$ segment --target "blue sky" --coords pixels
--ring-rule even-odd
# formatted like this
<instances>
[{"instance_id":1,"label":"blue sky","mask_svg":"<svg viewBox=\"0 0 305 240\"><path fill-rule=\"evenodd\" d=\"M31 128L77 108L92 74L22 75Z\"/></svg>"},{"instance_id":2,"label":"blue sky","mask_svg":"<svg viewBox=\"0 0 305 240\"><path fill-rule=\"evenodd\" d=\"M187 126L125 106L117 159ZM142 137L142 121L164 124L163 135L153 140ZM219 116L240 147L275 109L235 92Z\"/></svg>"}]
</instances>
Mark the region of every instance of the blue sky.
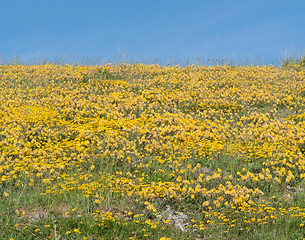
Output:
<instances>
[{"instance_id":1,"label":"blue sky","mask_svg":"<svg viewBox=\"0 0 305 240\"><path fill-rule=\"evenodd\" d=\"M205 64L209 59L222 58L259 64L275 64L284 57L303 54L305 49L305 0L299 0L216 0L212 1L200 0L156 0L152 1L134 0L81 0L54 0L50 1L40 0L7 0L1 2L1 15L0 52L2 61L12 56L17 56L24 61L34 61L38 58L51 60L62 59L69 61L80 62L85 59L108 62L113 61L135 61L152 62L156 59L159 64L167 64L172 62L183 63L188 59L193 62L197 57Z\"/></svg>"}]
</instances>

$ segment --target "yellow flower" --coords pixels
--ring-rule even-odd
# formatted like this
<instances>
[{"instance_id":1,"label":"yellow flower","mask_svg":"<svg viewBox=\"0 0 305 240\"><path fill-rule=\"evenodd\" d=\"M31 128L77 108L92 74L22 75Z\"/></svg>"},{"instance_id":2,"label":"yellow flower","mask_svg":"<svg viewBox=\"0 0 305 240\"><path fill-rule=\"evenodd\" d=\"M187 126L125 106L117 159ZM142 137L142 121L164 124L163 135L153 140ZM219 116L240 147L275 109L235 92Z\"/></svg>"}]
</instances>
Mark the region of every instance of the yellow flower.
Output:
<instances>
[{"instance_id":1,"label":"yellow flower","mask_svg":"<svg viewBox=\"0 0 305 240\"><path fill-rule=\"evenodd\" d=\"M78 229L74 229L74 233L75 232L79 234L81 234L81 233Z\"/></svg>"}]
</instances>

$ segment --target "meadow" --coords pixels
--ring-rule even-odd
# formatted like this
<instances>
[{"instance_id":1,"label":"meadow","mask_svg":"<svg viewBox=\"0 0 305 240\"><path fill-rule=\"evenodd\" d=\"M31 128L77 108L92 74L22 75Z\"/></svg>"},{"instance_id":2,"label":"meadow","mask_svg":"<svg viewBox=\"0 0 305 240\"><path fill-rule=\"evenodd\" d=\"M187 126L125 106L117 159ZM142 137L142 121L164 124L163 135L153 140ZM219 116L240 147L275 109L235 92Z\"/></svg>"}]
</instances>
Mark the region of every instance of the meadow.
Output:
<instances>
[{"instance_id":1,"label":"meadow","mask_svg":"<svg viewBox=\"0 0 305 240\"><path fill-rule=\"evenodd\" d=\"M0 239L159 239L305 239L305 70L303 61L279 66L170 66L135 64L107 64L100 66L62 65L47 64L41 65L0 65Z\"/></svg>"}]
</instances>

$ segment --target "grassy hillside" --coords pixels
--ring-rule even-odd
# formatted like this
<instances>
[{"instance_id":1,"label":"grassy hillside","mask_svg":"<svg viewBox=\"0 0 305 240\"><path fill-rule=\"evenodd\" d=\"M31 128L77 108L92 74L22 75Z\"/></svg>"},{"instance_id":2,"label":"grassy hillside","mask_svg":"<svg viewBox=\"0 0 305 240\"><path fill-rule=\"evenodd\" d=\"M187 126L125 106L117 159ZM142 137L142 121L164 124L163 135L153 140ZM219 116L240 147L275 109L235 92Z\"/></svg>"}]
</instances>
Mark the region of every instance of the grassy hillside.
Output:
<instances>
[{"instance_id":1,"label":"grassy hillside","mask_svg":"<svg viewBox=\"0 0 305 240\"><path fill-rule=\"evenodd\" d=\"M0 65L0 239L233 239L305 239L305 109L305 71L302 63L286 64L281 67L263 66L164 67L156 65L128 64L95 66L49 65L28 66L24 65Z\"/></svg>"}]
</instances>

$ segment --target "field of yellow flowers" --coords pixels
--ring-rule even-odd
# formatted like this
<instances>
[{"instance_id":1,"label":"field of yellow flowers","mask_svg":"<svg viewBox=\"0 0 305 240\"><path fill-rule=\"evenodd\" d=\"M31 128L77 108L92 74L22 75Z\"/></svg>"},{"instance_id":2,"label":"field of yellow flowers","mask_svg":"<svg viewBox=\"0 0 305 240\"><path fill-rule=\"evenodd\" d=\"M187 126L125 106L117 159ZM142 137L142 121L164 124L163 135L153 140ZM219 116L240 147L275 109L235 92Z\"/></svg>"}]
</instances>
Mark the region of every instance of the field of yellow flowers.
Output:
<instances>
[{"instance_id":1,"label":"field of yellow flowers","mask_svg":"<svg viewBox=\"0 0 305 240\"><path fill-rule=\"evenodd\" d=\"M298 65L285 67L263 66L212 66L163 67L158 65L128 64L109 64L101 66L56 65L50 64L33 66L32 65L0 65L0 239L233 239L305 239L305 69Z\"/></svg>"}]
</instances>

